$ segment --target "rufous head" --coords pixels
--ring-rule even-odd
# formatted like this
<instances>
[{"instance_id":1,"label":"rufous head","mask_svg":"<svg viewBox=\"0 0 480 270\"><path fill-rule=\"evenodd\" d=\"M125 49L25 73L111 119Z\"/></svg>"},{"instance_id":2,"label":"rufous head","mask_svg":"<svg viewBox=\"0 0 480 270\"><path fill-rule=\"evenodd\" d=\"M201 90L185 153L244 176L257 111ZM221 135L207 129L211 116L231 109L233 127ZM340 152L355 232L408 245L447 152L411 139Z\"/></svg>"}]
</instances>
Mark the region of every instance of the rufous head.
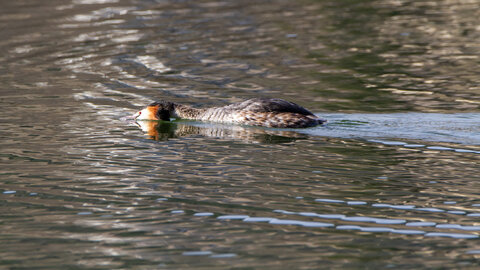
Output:
<instances>
[{"instance_id":1,"label":"rufous head","mask_svg":"<svg viewBox=\"0 0 480 270\"><path fill-rule=\"evenodd\" d=\"M148 120L159 121L157 120L169 121L172 114L174 110L174 103L165 101L158 101L160 102L155 102L150 104L145 108L142 110L138 112L133 116L135 120Z\"/></svg>"}]
</instances>

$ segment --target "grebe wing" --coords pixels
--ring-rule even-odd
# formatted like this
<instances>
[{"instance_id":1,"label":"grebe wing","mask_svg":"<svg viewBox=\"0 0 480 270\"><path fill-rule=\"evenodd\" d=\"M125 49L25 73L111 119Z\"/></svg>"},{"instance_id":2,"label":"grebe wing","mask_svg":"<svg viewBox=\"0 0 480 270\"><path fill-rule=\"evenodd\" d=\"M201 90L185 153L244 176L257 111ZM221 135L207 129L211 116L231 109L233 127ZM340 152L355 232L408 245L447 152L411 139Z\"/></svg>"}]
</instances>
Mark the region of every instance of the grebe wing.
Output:
<instances>
[{"instance_id":1,"label":"grebe wing","mask_svg":"<svg viewBox=\"0 0 480 270\"><path fill-rule=\"evenodd\" d=\"M310 111L292 102L287 101L282 99L272 98L254 98L238 103L232 104L225 107L232 110L241 110L255 112L285 112L296 113L304 115L314 115Z\"/></svg>"}]
</instances>

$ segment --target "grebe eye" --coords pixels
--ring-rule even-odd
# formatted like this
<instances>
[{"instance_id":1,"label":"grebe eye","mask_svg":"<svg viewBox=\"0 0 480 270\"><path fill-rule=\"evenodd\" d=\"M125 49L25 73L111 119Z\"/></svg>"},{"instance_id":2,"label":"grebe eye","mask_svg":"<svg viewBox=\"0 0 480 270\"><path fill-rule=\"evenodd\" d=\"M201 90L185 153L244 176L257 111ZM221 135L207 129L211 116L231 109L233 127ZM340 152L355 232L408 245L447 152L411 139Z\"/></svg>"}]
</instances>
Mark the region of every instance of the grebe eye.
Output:
<instances>
[{"instance_id":1,"label":"grebe eye","mask_svg":"<svg viewBox=\"0 0 480 270\"><path fill-rule=\"evenodd\" d=\"M142 112L140 111L138 113L140 116Z\"/></svg>"}]
</instances>

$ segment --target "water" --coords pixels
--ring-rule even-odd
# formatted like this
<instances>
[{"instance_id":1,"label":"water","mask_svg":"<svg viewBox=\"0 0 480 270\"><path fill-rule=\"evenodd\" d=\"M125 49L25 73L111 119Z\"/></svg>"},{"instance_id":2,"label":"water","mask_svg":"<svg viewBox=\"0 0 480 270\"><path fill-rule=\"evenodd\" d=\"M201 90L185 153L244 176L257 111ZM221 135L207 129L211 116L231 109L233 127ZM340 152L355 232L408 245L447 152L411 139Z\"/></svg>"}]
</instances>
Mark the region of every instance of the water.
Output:
<instances>
[{"instance_id":1,"label":"water","mask_svg":"<svg viewBox=\"0 0 480 270\"><path fill-rule=\"evenodd\" d=\"M477 268L480 251L478 247L480 208L478 167L480 156L478 45L478 3L474 1L295 1L165 1L97 0L45 1L22 0L1 2L0 79L0 215L0 269L60 268L84 269L289 269L348 268ZM197 106L223 105L256 96L287 98L330 120L326 126L300 130L274 129L185 121L132 123L121 119L153 100L164 99Z\"/></svg>"}]
</instances>

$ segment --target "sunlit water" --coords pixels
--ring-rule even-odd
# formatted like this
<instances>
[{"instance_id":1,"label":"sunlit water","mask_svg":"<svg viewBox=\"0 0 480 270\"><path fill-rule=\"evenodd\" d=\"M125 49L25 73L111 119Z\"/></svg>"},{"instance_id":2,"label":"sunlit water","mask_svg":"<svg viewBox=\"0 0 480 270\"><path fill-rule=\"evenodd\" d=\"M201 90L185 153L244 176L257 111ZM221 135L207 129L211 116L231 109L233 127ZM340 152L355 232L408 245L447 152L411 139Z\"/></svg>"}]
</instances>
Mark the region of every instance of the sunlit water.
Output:
<instances>
[{"instance_id":1,"label":"sunlit water","mask_svg":"<svg viewBox=\"0 0 480 270\"><path fill-rule=\"evenodd\" d=\"M479 172L480 150L478 46L478 4L474 1L430 1L302 1L298 2L81 0L40 2L32 1L3 1L0 5L1 36L0 75L0 213L0 268L125 269L286 269L375 268L411 269L422 268L474 268L478 267L480 224ZM329 121L326 125L305 129L272 129L178 120L171 122L129 122L121 119L153 100L166 99L196 106L218 106L257 96L284 98L299 103Z\"/></svg>"}]
</instances>

